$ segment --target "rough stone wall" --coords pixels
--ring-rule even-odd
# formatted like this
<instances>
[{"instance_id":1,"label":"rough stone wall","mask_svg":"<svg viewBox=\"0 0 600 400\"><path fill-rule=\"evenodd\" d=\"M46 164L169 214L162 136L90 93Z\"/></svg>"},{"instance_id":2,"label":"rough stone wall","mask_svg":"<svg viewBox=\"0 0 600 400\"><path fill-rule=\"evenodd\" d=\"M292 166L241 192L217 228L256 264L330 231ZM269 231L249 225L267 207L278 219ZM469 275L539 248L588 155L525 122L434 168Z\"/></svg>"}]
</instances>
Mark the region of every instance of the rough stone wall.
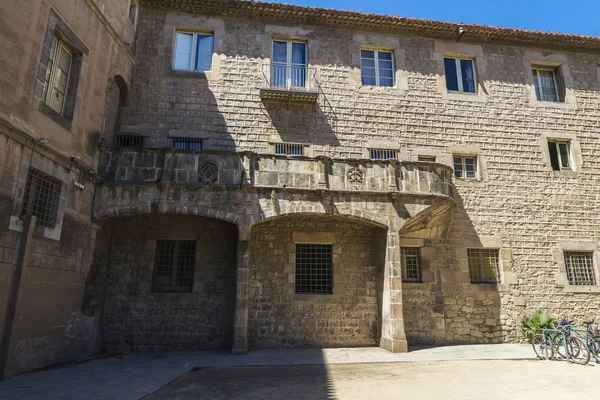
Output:
<instances>
[{"instance_id":1,"label":"rough stone wall","mask_svg":"<svg viewBox=\"0 0 600 400\"><path fill-rule=\"evenodd\" d=\"M230 348L233 329L233 310L235 295L235 265L237 234L235 225L211 218L163 215L155 216L148 215L116 219L112 224L113 234L108 280L108 288L104 318L104 341L109 352L191 350L222 349ZM152 282L156 241L161 239L170 240L196 240L196 257L193 289L191 293L157 293L152 291Z\"/></svg>"},{"instance_id":2,"label":"rough stone wall","mask_svg":"<svg viewBox=\"0 0 600 400\"><path fill-rule=\"evenodd\" d=\"M147 11L141 15L139 53L140 67L134 81L132 102L122 110L123 129L148 135L159 143L172 131L195 131L223 150L244 149L267 152L271 140L310 142L311 154L338 157L363 157L370 140L385 140L396 144L402 158L413 158L424 150L436 154L442 162L450 164L452 152L475 151L482 161L480 183L456 182L458 211L447 241L432 243L437 253L432 256L433 286L407 287L405 292L407 329L409 335L422 341L477 342L520 339L517 327L520 318L542 308L558 316L569 316L578 321L600 315L599 294L568 293L555 278L560 269L552 253L560 240L600 241L597 231L598 143L600 92L596 55L489 44L450 43L416 37L410 38L384 34L365 34L319 27L294 27L248 21ZM261 103L259 96L261 63L270 57L270 41L273 36L306 39L309 47L309 64L317 68L321 91L318 103L311 108ZM172 53L164 34L172 28L186 26L214 28L216 40L212 72L205 74L174 76L168 71ZM480 247L477 237L495 237L512 255L506 273L517 275L515 281L501 290L470 284L463 254L466 247ZM532 52L540 53L532 61L543 61L544 57L563 57L562 65L570 70L574 103L555 105L531 101L532 86L527 77ZM395 49L398 88L360 88L359 50L361 45L376 45ZM478 96L448 96L442 83L443 67L440 61L443 53L476 54L480 89ZM574 172L553 172L544 158L545 137L566 137L580 146L580 160ZM420 315L430 316L428 322L418 319Z\"/></svg>"},{"instance_id":3,"label":"rough stone wall","mask_svg":"<svg viewBox=\"0 0 600 400\"><path fill-rule=\"evenodd\" d=\"M381 241L382 228L374 228L342 219L322 216L289 216L262 223L253 227L250 240L249 295L249 348L295 347L370 346L379 344L380 326L380 306L377 293L378 281L383 269L379 253L384 252L384 245ZM309 239L325 232L334 235L333 247L334 281L333 295L295 294L295 246L294 235L299 232L306 232Z\"/></svg>"}]
</instances>

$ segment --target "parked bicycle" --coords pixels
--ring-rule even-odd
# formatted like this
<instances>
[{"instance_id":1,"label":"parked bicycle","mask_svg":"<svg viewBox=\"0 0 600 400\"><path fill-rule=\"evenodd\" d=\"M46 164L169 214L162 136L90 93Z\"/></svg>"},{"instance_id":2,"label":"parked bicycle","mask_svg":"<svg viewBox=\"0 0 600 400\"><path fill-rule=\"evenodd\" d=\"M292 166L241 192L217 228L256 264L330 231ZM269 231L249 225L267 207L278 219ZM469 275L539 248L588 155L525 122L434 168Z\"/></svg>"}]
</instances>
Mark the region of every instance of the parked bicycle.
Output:
<instances>
[{"instance_id":1,"label":"parked bicycle","mask_svg":"<svg viewBox=\"0 0 600 400\"><path fill-rule=\"evenodd\" d=\"M584 325L586 325L586 340L589 350L591 354L594 358L597 363L600 363L600 329L598 328L598 324L596 324L594 329L592 329L592 325L594 325L594 320L589 321L584 321Z\"/></svg>"},{"instance_id":2,"label":"parked bicycle","mask_svg":"<svg viewBox=\"0 0 600 400\"><path fill-rule=\"evenodd\" d=\"M577 364L584 365L588 363L590 358L590 351L587 344L588 340L577 336L581 334L572 328L572 323L565 320L561 324L557 329L550 329L553 328L546 324L540 326L543 330L543 333L534 335L532 339L532 346L538 358L548 360L558 358L564 359Z\"/></svg>"}]
</instances>

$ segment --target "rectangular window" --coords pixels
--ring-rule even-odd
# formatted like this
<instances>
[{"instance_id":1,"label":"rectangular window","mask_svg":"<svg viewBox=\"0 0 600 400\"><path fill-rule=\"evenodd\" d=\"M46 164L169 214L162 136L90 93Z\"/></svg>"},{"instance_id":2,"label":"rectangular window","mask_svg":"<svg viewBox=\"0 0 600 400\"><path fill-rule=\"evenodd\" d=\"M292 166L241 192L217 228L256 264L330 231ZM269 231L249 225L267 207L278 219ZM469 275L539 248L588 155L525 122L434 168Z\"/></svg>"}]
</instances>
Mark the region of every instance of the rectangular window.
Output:
<instances>
[{"instance_id":1,"label":"rectangular window","mask_svg":"<svg viewBox=\"0 0 600 400\"><path fill-rule=\"evenodd\" d=\"M549 154L551 163L552 169L557 171L564 170L571 170L570 151L570 141L554 141L548 141Z\"/></svg>"},{"instance_id":2,"label":"rectangular window","mask_svg":"<svg viewBox=\"0 0 600 400\"><path fill-rule=\"evenodd\" d=\"M45 78L45 83L43 91L43 95L44 103L58 113L63 115L66 94L73 57L73 50L68 44L56 35L52 40Z\"/></svg>"},{"instance_id":3,"label":"rectangular window","mask_svg":"<svg viewBox=\"0 0 600 400\"><path fill-rule=\"evenodd\" d=\"M499 283L499 249L467 249L468 253L468 261L471 283L478 284Z\"/></svg>"},{"instance_id":4,"label":"rectangular window","mask_svg":"<svg viewBox=\"0 0 600 400\"><path fill-rule=\"evenodd\" d=\"M558 87L556 79L555 68L539 68L535 67L531 70L533 71L534 83L536 95L538 101L559 102Z\"/></svg>"},{"instance_id":5,"label":"rectangular window","mask_svg":"<svg viewBox=\"0 0 600 400\"><path fill-rule=\"evenodd\" d=\"M202 139L197 138L177 137L173 137L173 147L178 150L193 150L198 151L202 150Z\"/></svg>"},{"instance_id":6,"label":"rectangular window","mask_svg":"<svg viewBox=\"0 0 600 400\"><path fill-rule=\"evenodd\" d=\"M453 92L476 93L476 83L473 59L448 58L444 58L444 63L446 79L446 84L448 92Z\"/></svg>"},{"instance_id":7,"label":"rectangular window","mask_svg":"<svg viewBox=\"0 0 600 400\"><path fill-rule=\"evenodd\" d=\"M361 71L362 85L367 86L373 86L394 87L394 67L393 52L389 51L365 50L361 50Z\"/></svg>"},{"instance_id":8,"label":"rectangular window","mask_svg":"<svg viewBox=\"0 0 600 400\"><path fill-rule=\"evenodd\" d=\"M418 157L418 161L431 162L436 162L436 158L435 156L431 156L419 155Z\"/></svg>"},{"instance_id":9,"label":"rectangular window","mask_svg":"<svg viewBox=\"0 0 600 400\"><path fill-rule=\"evenodd\" d=\"M135 24L136 21L137 5L135 1L136 0L131 0L131 2L129 8L128 16L129 20L132 24Z\"/></svg>"},{"instance_id":10,"label":"rectangular window","mask_svg":"<svg viewBox=\"0 0 600 400\"><path fill-rule=\"evenodd\" d=\"M473 180L477 179L477 157L473 156L456 156L456 154L453 158L454 170L455 177L461 179L469 180Z\"/></svg>"},{"instance_id":11,"label":"rectangular window","mask_svg":"<svg viewBox=\"0 0 600 400\"><path fill-rule=\"evenodd\" d=\"M370 149L369 151L370 155L370 159L375 160L397 159L397 150L383 149Z\"/></svg>"},{"instance_id":12,"label":"rectangular window","mask_svg":"<svg viewBox=\"0 0 600 400\"><path fill-rule=\"evenodd\" d=\"M421 261L420 252L420 248L416 247L402 247L401 249L403 282L422 283Z\"/></svg>"},{"instance_id":13,"label":"rectangular window","mask_svg":"<svg viewBox=\"0 0 600 400\"><path fill-rule=\"evenodd\" d=\"M195 265L195 257L196 241L168 240L157 240L156 245L155 260L153 276L153 292L160 292L185 293L192 291Z\"/></svg>"},{"instance_id":14,"label":"rectangular window","mask_svg":"<svg viewBox=\"0 0 600 400\"><path fill-rule=\"evenodd\" d=\"M332 244L296 244L296 260L295 287L296 293L303 294L333 294L333 275L332 248Z\"/></svg>"},{"instance_id":15,"label":"rectangular window","mask_svg":"<svg viewBox=\"0 0 600 400\"><path fill-rule=\"evenodd\" d=\"M596 285L596 280L594 268L593 252L565 252L564 255L568 279L570 285Z\"/></svg>"},{"instance_id":16,"label":"rectangular window","mask_svg":"<svg viewBox=\"0 0 600 400\"><path fill-rule=\"evenodd\" d=\"M275 143L275 154L282 155L303 155L304 146L303 144L281 143Z\"/></svg>"},{"instance_id":17,"label":"rectangular window","mask_svg":"<svg viewBox=\"0 0 600 400\"><path fill-rule=\"evenodd\" d=\"M61 187L61 181L51 176L33 168L29 168L25 189L21 213L22 218L26 215L32 215L37 217L36 224L42 226L50 228L54 228L59 204Z\"/></svg>"},{"instance_id":18,"label":"rectangular window","mask_svg":"<svg viewBox=\"0 0 600 400\"><path fill-rule=\"evenodd\" d=\"M208 34L181 32L176 32L175 54L173 68L177 70L200 71L210 71L212 63L213 47L213 34Z\"/></svg>"},{"instance_id":19,"label":"rectangular window","mask_svg":"<svg viewBox=\"0 0 600 400\"><path fill-rule=\"evenodd\" d=\"M307 70L308 66L307 59L307 44L303 42L287 41L273 41L273 48L271 74L271 86L278 88L289 89L297 88L302 89L306 88L307 80Z\"/></svg>"},{"instance_id":20,"label":"rectangular window","mask_svg":"<svg viewBox=\"0 0 600 400\"><path fill-rule=\"evenodd\" d=\"M144 143L144 136L138 135L118 134L113 136L113 147L137 148L142 148Z\"/></svg>"}]
</instances>

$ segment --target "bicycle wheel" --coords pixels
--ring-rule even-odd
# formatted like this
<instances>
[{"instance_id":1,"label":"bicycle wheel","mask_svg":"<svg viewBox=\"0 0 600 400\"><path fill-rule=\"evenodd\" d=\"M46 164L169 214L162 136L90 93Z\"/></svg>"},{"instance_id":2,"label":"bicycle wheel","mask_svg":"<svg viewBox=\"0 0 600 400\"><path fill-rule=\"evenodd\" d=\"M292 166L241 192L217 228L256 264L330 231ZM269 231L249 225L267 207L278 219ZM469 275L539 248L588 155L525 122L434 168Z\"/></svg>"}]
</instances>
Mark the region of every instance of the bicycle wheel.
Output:
<instances>
[{"instance_id":1,"label":"bicycle wheel","mask_svg":"<svg viewBox=\"0 0 600 400\"><path fill-rule=\"evenodd\" d=\"M585 365L589 362L590 358L590 352L585 342L578 338L573 337L569 337L567 341L568 344L567 347L569 355L569 360L577 364Z\"/></svg>"},{"instance_id":2,"label":"bicycle wheel","mask_svg":"<svg viewBox=\"0 0 600 400\"><path fill-rule=\"evenodd\" d=\"M561 358L566 359L568 353L563 343L564 340L562 335L558 334L557 334L552 337L552 342L554 345L555 354L559 355Z\"/></svg>"},{"instance_id":3,"label":"bicycle wheel","mask_svg":"<svg viewBox=\"0 0 600 400\"><path fill-rule=\"evenodd\" d=\"M538 358L545 360L546 356L550 359L552 359L554 355L554 347L545 340L544 335L540 334L535 334L532 339L532 346Z\"/></svg>"}]
</instances>

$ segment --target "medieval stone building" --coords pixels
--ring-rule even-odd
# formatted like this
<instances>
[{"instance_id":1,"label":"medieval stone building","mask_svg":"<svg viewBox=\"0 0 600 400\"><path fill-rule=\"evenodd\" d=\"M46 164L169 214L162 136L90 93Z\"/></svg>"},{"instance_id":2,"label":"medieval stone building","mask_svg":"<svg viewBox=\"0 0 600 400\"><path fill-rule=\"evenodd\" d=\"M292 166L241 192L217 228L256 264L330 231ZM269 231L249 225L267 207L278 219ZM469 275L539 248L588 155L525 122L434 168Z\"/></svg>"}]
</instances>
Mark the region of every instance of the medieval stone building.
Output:
<instances>
[{"instance_id":1,"label":"medieval stone building","mask_svg":"<svg viewBox=\"0 0 600 400\"><path fill-rule=\"evenodd\" d=\"M519 341L519 319L539 309L580 321L600 314L598 206L599 163L592 152L600 148L600 39L594 38L397 18L248 1L141 0L139 4L113 0L96 11L111 16L118 3L119 17L89 20L113 27L109 37L76 47L70 68L101 75L76 90L70 132L60 133L67 122L45 109L43 72L54 62L42 48L53 30L27 36L27 61L12 65L20 83L0 77L16 94L0 107L10 132L20 129L35 139L58 135L43 146L11 132L2 144L4 237L3 284L11 286L11 265L18 266L19 232L27 215L54 217L35 231L15 311L31 319L15 324L11 348L13 370L21 371L66 358L104 348L110 352L228 349L240 354L256 348L358 346L379 346L397 353L416 343L491 343ZM38 170L53 176L60 195L55 213L25 206ZM61 14L46 4L36 23L48 27L60 14L67 23L70 9ZM136 30L115 31L132 3ZM77 154L78 164L53 156ZM12 14L22 13L14 3L8 6ZM98 35L83 27L78 35ZM89 12L98 1L86 0Z\"/></svg>"}]
</instances>

